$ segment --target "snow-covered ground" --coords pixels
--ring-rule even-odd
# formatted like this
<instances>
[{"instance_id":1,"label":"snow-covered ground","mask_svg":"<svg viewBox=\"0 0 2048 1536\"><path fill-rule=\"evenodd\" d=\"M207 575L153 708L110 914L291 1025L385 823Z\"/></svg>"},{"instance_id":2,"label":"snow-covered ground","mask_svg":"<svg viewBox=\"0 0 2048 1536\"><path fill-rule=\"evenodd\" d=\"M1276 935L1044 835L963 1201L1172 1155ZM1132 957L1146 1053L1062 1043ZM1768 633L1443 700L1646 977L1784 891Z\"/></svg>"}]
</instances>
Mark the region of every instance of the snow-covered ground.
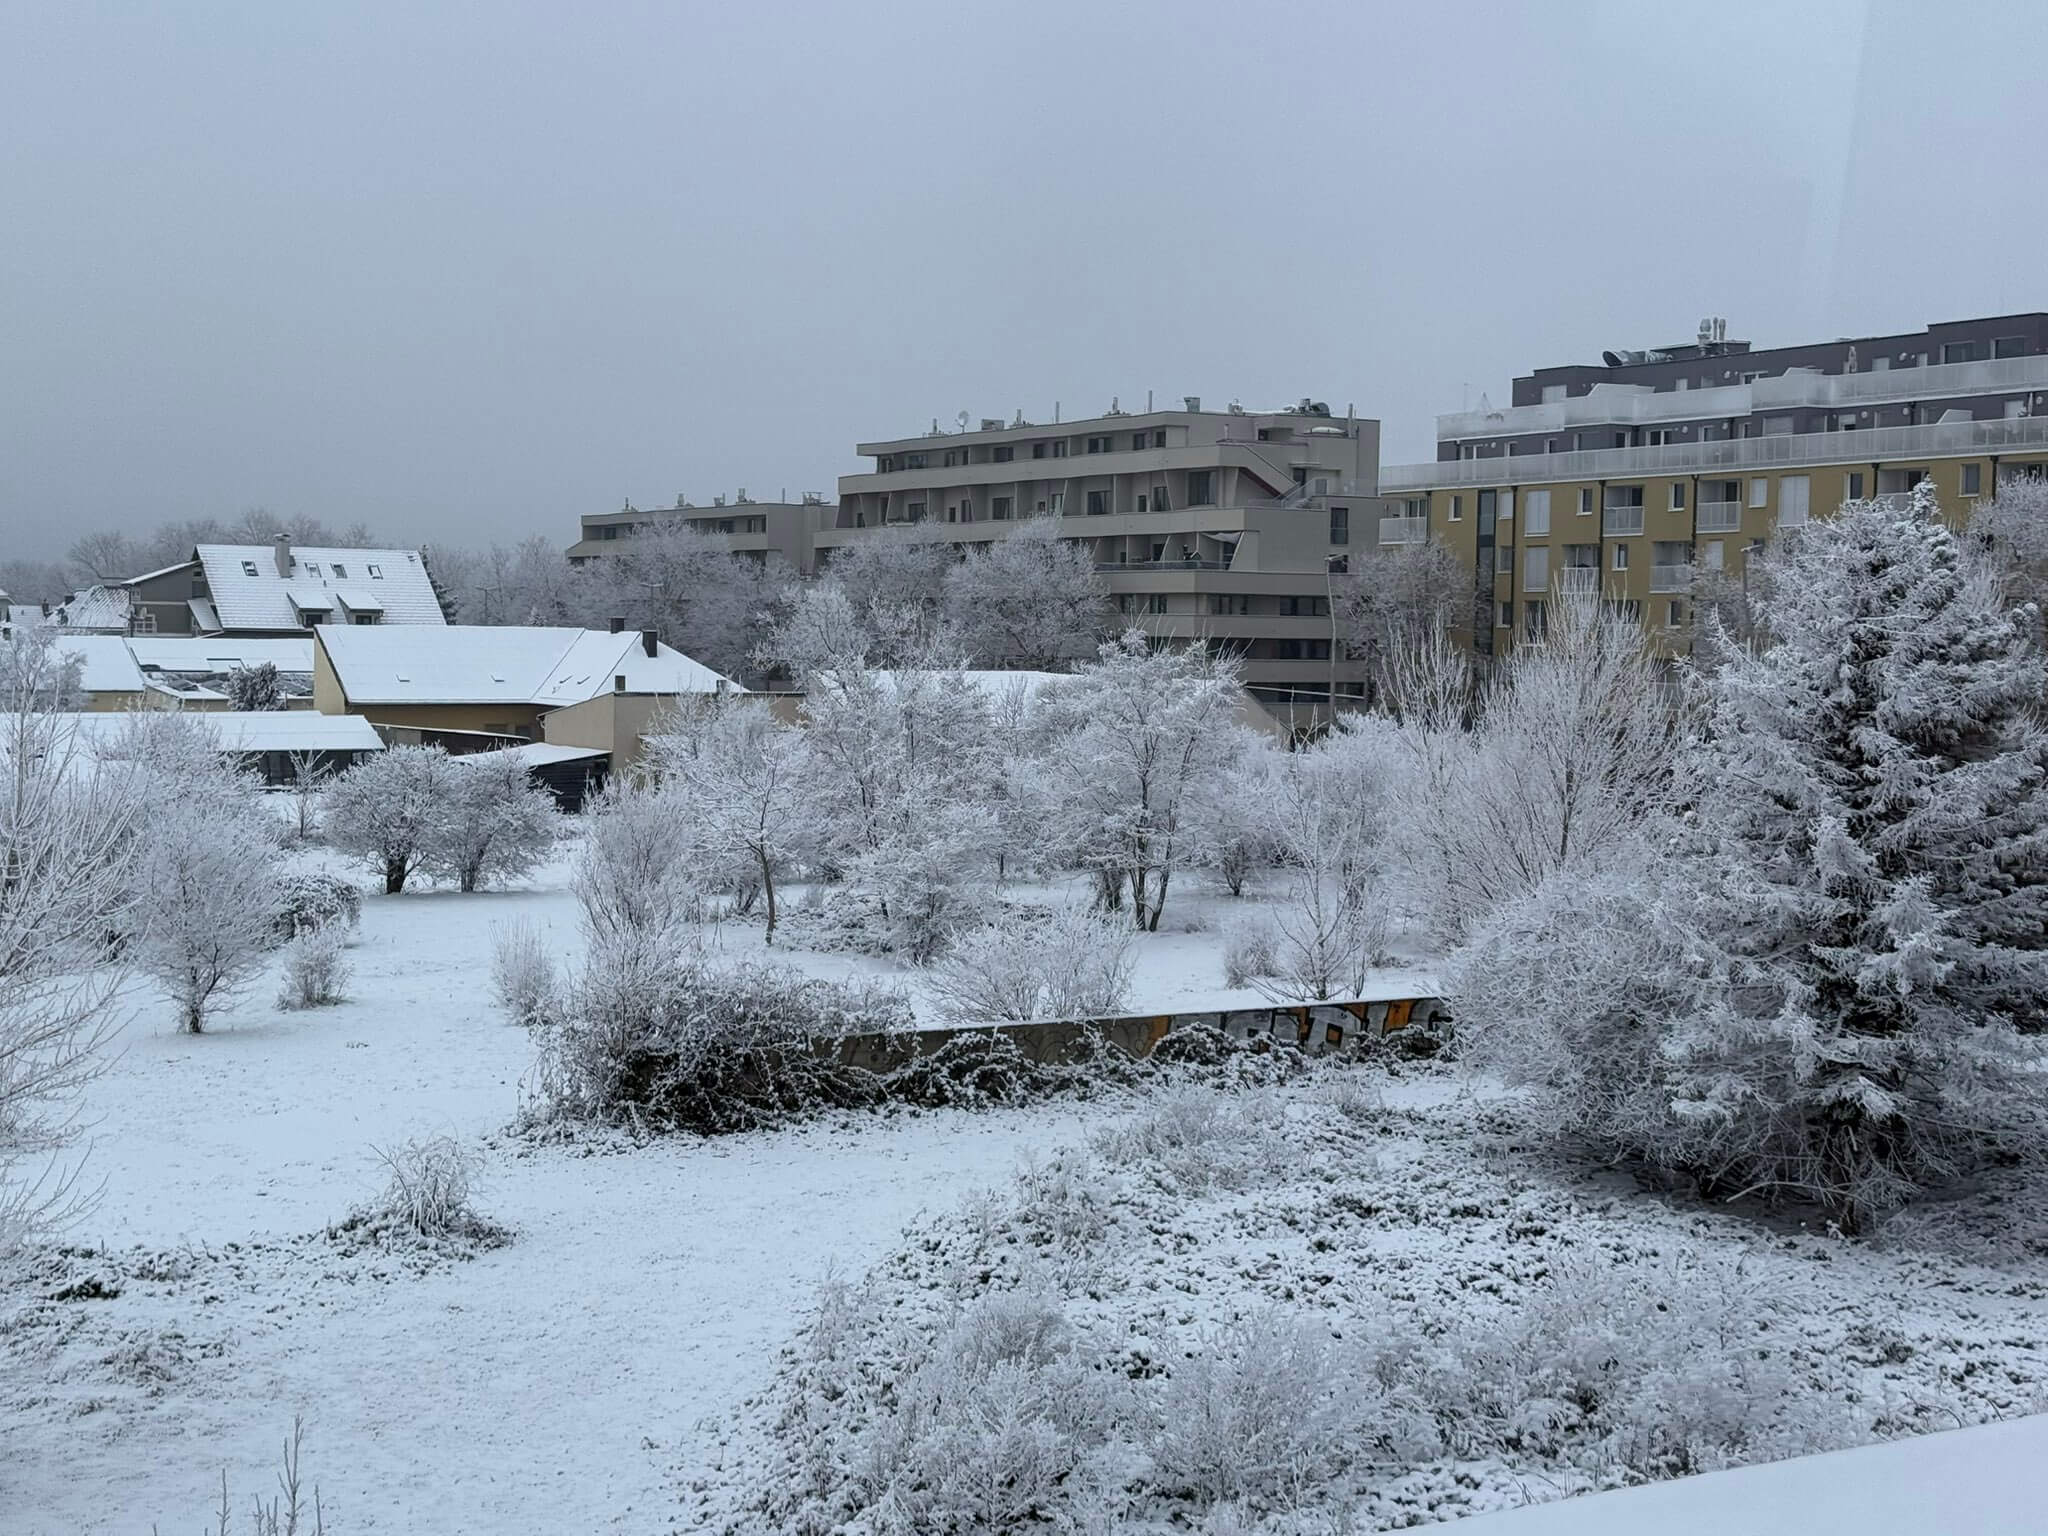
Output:
<instances>
[{"instance_id":1,"label":"snow-covered ground","mask_svg":"<svg viewBox=\"0 0 2048 1536\"><path fill-rule=\"evenodd\" d=\"M164 1002L140 990L119 1058L87 1097L103 1201L85 1222L8 1289L0 1323L0 1530L30 1536L197 1529L228 1472L237 1509L273 1489L280 1440L306 1416L305 1467L336 1533L666 1531L727 1517L758 1482L792 1347L828 1274L914 1287L987 1238L992 1189L1129 1113L1114 1099L1003 1110L849 1116L715 1141L544 1143L507 1135L533 1049L488 996L492 928L517 918L537 924L564 956L579 946L564 860L518 891L467 896L435 890L366 899L349 1003L304 1013L274 1012L267 979L201 1039L175 1035ZM1455 1076L1432 1067L1392 1083L1385 1115L1337 1115L1315 1081L1282 1092L1287 1121L1350 1139L1348 1158L1309 1138L1316 1180L1202 1194L1107 1263L1095 1308L1160 1337L1270 1302L1479 1309L1510 1307L1561 1250L1731 1256L1753 1284L1792 1298L1814 1392L1861 1394L1885 1432L2024 1411L2039 1402L2046 1264L1977 1267L1926 1249L1886 1250L1656 1201L1619 1181L1545 1172ZM470 1260L420 1260L338 1247L322 1230L383 1183L372 1147L444 1131L483 1149L479 1208L515 1238ZM1164 932L1143 940L1133 1005L1256 1000L1222 991L1220 926L1250 909L1191 882L1169 902ZM1511 1457L1449 1456L1358 1501L1359 1527L1517 1504L1536 1494ZM820 974L901 973L885 962L799 953L787 957ZM729 925L716 941L737 958L759 953L758 929Z\"/></svg>"}]
</instances>

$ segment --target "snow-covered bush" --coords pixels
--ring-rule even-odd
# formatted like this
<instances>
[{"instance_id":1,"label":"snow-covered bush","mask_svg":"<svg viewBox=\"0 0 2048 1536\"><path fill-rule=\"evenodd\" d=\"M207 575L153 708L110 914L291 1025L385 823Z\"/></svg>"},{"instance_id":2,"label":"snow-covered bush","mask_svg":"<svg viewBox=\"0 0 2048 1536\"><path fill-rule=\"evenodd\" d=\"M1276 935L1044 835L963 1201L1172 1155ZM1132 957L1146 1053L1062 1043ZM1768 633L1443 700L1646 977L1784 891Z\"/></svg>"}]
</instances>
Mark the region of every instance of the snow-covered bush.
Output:
<instances>
[{"instance_id":1,"label":"snow-covered bush","mask_svg":"<svg viewBox=\"0 0 2048 1536\"><path fill-rule=\"evenodd\" d=\"M539 930L531 922L521 919L494 927L491 972L493 994L512 1021L529 1026L543 1023L554 1015L559 995L559 979L554 961L544 944Z\"/></svg>"},{"instance_id":2,"label":"snow-covered bush","mask_svg":"<svg viewBox=\"0 0 2048 1536\"><path fill-rule=\"evenodd\" d=\"M1108 615L1107 588L1084 541L1061 538L1061 518L1036 516L1020 520L1004 538L985 545L968 547L946 575L944 613L964 653L983 667L1056 670L1094 654Z\"/></svg>"},{"instance_id":3,"label":"snow-covered bush","mask_svg":"<svg viewBox=\"0 0 2048 1536\"><path fill-rule=\"evenodd\" d=\"M361 891L352 881L321 871L293 870L279 876L280 911L278 925L280 939L287 939L330 926L352 930L360 925Z\"/></svg>"},{"instance_id":4,"label":"snow-covered bush","mask_svg":"<svg viewBox=\"0 0 2048 1536\"><path fill-rule=\"evenodd\" d=\"M869 983L824 981L790 970L758 966L717 967L700 954L674 947L605 939L595 943L567 991L557 1020L539 1032L541 1056L537 1081L544 1114L659 1130L716 1134L759 1127L791 1115L837 1105L874 1103L881 1095L873 1075L842 1065L833 1046L847 1035L894 1033L912 1022L902 994Z\"/></svg>"},{"instance_id":5,"label":"snow-covered bush","mask_svg":"<svg viewBox=\"0 0 2048 1536\"><path fill-rule=\"evenodd\" d=\"M1224 931L1224 972L1226 985L1235 988L1278 974L1277 936L1270 922L1259 920L1232 922Z\"/></svg>"},{"instance_id":6,"label":"snow-covered bush","mask_svg":"<svg viewBox=\"0 0 2048 1536\"><path fill-rule=\"evenodd\" d=\"M141 837L135 876L144 904L134 938L135 963L161 984L177 1006L181 1031L201 1034L207 1019L249 985L278 939L281 907L278 824L262 805L253 781L229 768L212 752L183 756L167 750L154 757L146 771L146 791L154 802ZM150 726L166 749L178 733L175 727Z\"/></svg>"},{"instance_id":7,"label":"snow-covered bush","mask_svg":"<svg viewBox=\"0 0 2048 1536\"><path fill-rule=\"evenodd\" d=\"M450 802L454 774L460 771L440 747L398 746L376 753L338 778L327 792L322 825L329 844L345 854L366 859L383 879L386 894L402 891L409 876L420 870L432 844L436 818Z\"/></svg>"},{"instance_id":8,"label":"snow-covered bush","mask_svg":"<svg viewBox=\"0 0 2048 1536\"><path fill-rule=\"evenodd\" d=\"M587 932L595 939L654 943L679 931L701 908L701 894L690 877L691 840L687 818L677 798L660 788L614 777L596 799L586 820L586 842L572 879Z\"/></svg>"},{"instance_id":9,"label":"snow-covered bush","mask_svg":"<svg viewBox=\"0 0 2048 1536\"><path fill-rule=\"evenodd\" d=\"M310 930L289 941L285 948L279 1006L286 1009L302 1009L340 1002L354 969L345 949L343 931L337 924Z\"/></svg>"},{"instance_id":10,"label":"snow-covered bush","mask_svg":"<svg viewBox=\"0 0 2048 1536\"><path fill-rule=\"evenodd\" d=\"M1228 1499L1271 1508L1296 1489L1322 1484L1361 1449L1358 1427L1369 1420L1369 1401L1349 1353L1333 1342L1327 1321L1269 1309L1203 1333L1190 1357L1176 1363L1159 1397L1155 1423L1147 1440L1151 1483L1168 1496L1192 1498L1198 1510Z\"/></svg>"},{"instance_id":11,"label":"snow-covered bush","mask_svg":"<svg viewBox=\"0 0 2048 1536\"><path fill-rule=\"evenodd\" d=\"M1706 731L1684 768L1698 795L1694 817L1664 840L1673 856L1631 878L1550 883L1488 927L1454 969L1455 1010L1489 1057L1535 1087L1557 1124L1619 1153L1688 1174L1707 1188L1815 1199L1857 1230L1928 1188L2037 1141L2048 1118L2048 1062L2038 1022L2048 1008L2048 738L2036 722L2044 664L2014 620L1982 601L1926 491L1906 510L1861 503L1803 529L1758 576L1769 648L1731 658L1705 684Z\"/></svg>"},{"instance_id":12,"label":"snow-covered bush","mask_svg":"<svg viewBox=\"0 0 2048 1536\"><path fill-rule=\"evenodd\" d=\"M76 1213L84 1190L73 1168L29 1166L61 1151L74 1136L70 1100L100 1070L101 1050L121 1022L115 1008L124 975L108 952L108 936L129 930L137 897L133 866L146 805L126 764L95 762L71 717L48 708L75 703L79 663L57 650L50 630L24 625L0 640L0 869L19 873L0 882L0 1155L0 1257L10 1253L31 1234Z\"/></svg>"},{"instance_id":13,"label":"snow-covered bush","mask_svg":"<svg viewBox=\"0 0 2048 1536\"><path fill-rule=\"evenodd\" d=\"M1067 906L1038 919L986 926L954 937L945 959L933 968L926 985L948 1021L967 1023L1105 1018L1123 1011L1135 962L1135 936L1129 924L1079 906Z\"/></svg>"},{"instance_id":14,"label":"snow-covered bush","mask_svg":"<svg viewBox=\"0 0 2048 1536\"><path fill-rule=\"evenodd\" d=\"M387 1185L377 1198L328 1229L330 1238L350 1244L418 1244L443 1252L460 1254L502 1245L511 1234L475 1211L473 1186L483 1163L478 1152L444 1133L374 1149L387 1175Z\"/></svg>"},{"instance_id":15,"label":"snow-covered bush","mask_svg":"<svg viewBox=\"0 0 2048 1536\"><path fill-rule=\"evenodd\" d=\"M250 665L238 664L226 674L222 691L227 695L231 709L243 712L267 712L284 710L286 703L275 663L265 661Z\"/></svg>"},{"instance_id":16,"label":"snow-covered bush","mask_svg":"<svg viewBox=\"0 0 2048 1536\"><path fill-rule=\"evenodd\" d=\"M492 752L448 759L453 772L445 774L419 853L419 865L428 874L455 881L462 892L474 892L487 882L519 877L546 859L553 848L561 821L551 792L534 782L523 761L509 752Z\"/></svg>"},{"instance_id":17,"label":"snow-covered bush","mask_svg":"<svg viewBox=\"0 0 2048 1536\"><path fill-rule=\"evenodd\" d=\"M1246 1188L1288 1158L1280 1104L1260 1092L1232 1093L1185 1085L1156 1095L1136 1112L1091 1136L1089 1147L1106 1165L1137 1170L1161 1187L1186 1195L1218 1188Z\"/></svg>"}]
</instances>

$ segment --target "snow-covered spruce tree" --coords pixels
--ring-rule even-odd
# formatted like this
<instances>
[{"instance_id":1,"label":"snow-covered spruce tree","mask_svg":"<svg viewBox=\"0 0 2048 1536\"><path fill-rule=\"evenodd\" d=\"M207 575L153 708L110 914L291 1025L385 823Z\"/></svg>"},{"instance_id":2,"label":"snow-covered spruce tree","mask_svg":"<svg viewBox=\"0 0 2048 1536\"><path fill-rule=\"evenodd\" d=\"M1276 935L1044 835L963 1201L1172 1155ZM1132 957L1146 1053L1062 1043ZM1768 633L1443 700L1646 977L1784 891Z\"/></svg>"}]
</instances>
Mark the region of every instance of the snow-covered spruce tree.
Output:
<instances>
[{"instance_id":1,"label":"snow-covered spruce tree","mask_svg":"<svg viewBox=\"0 0 2048 1536\"><path fill-rule=\"evenodd\" d=\"M1197 813L1200 788L1220 767L1248 750L1233 713L1239 692L1235 664L1197 644L1184 649L1154 648L1143 632L1134 629L1105 644L1063 701L1078 721L1052 749L1048 767L1062 785L1057 801L1061 838L1080 864L1098 874L1105 898L1128 893L1136 926L1156 932L1174 874L1203 859L1208 835Z\"/></svg>"},{"instance_id":2,"label":"snow-covered spruce tree","mask_svg":"<svg viewBox=\"0 0 2048 1536\"><path fill-rule=\"evenodd\" d=\"M225 676L224 689L233 710L245 712L264 712L281 710L287 707L275 663L265 661L252 665L237 665Z\"/></svg>"},{"instance_id":3,"label":"snow-covered spruce tree","mask_svg":"<svg viewBox=\"0 0 2048 1536\"><path fill-rule=\"evenodd\" d=\"M488 882L521 876L546 859L554 846L561 821L551 792L534 782L524 763L512 753L499 752L452 758L444 796L434 809L419 855L419 866L434 877L455 880L462 891L472 893Z\"/></svg>"},{"instance_id":4,"label":"snow-covered spruce tree","mask_svg":"<svg viewBox=\"0 0 2048 1536\"><path fill-rule=\"evenodd\" d=\"M1725 1128L1730 1178L1818 1197L1858 1226L2040 1127L2048 1098L2048 1064L2037 1031L2048 1003L2048 741L2036 719L2048 674L2014 616L1973 600L1956 543L1923 481L1909 509L1855 503L1791 541L1767 573L1764 606L1775 645L1723 669L1712 682L1706 738L1690 767L1724 942L1734 955L1734 1020L1680 1020L1667 1049L1678 1063L1678 1112Z\"/></svg>"},{"instance_id":5,"label":"snow-covered spruce tree","mask_svg":"<svg viewBox=\"0 0 2048 1536\"><path fill-rule=\"evenodd\" d=\"M764 895L767 943L773 944L778 916L776 883L805 842L804 810L805 742L802 732L777 720L762 700L714 699L701 708L677 712L664 731L650 738L646 754L656 776L675 799L693 849L692 863L708 873L732 869L734 878L758 883Z\"/></svg>"},{"instance_id":6,"label":"snow-covered spruce tree","mask_svg":"<svg viewBox=\"0 0 2048 1536\"><path fill-rule=\"evenodd\" d=\"M327 793L322 823L328 843L342 853L368 860L382 877L386 893L402 892L408 878L420 869L432 841L435 822L449 804L459 770L440 747L399 746L376 754L339 777Z\"/></svg>"},{"instance_id":7,"label":"snow-covered spruce tree","mask_svg":"<svg viewBox=\"0 0 2048 1536\"><path fill-rule=\"evenodd\" d=\"M277 942L283 900L279 880L279 823L265 810L255 783L217 758L202 765L159 754L143 772L152 802L134 878L145 901L133 946L137 965L162 985L177 1006L181 1031L201 1034L208 1018L247 986Z\"/></svg>"},{"instance_id":8,"label":"snow-covered spruce tree","mask_svg":"<svg viewBox=\"0 0 2048 1536\"><path fill-rule=\"evenodd\" d=\"M1095 653L1109 613L1106 585L1082 542L1061 538L1059 517L1035 516L1019 522L1006 537L968 552L945 577L945 613L966 654L983 667L1060 670Z\"/></svg>"},{"instance_id":9,"label":"snow-covered spruce tree","mask_svg":"<svg viewBox=\"0 0 2048 1536\"><path fill-rule=\"evenodd\" d=\"M81 741L73 718L46 707L77 692L79 662L58 652L50 629L25 626L0 641L0 1256L80 1209L78 1169L49 1166L75 1134L69 1101L100 1069L103 1048L119 1023L114 1008L124 973L108 946L108 936L129 926L136 890L131 870L143 805L127 764L97 762Z\"/></svg>"},{"instance_id":10,"label":"snow-covered spruce tree","mask_svg":"<svg viewBox=\"0 0 2048 1536\"><path fill-rule=\"evenodd\" d=\"M1697 798L1692 813L1602 872L1566 871L1486 921L1450 968L1460 1027L1476 1057L1537 1088L1556 1127L1725 1191L1751 1191L1818 1201L1856 1230L1929 1187L2037 1139L2048 1120L2048 1056L2038 1031L2048 997L2048 740L2034 721L2045 670L2012 616L1982 602L1927 492L1908 510L1858 503L1788 539L1754 582L1771 647L1734 656L1704 683L1705 732L1680 769Z\"/></svg>"}]
</instances>

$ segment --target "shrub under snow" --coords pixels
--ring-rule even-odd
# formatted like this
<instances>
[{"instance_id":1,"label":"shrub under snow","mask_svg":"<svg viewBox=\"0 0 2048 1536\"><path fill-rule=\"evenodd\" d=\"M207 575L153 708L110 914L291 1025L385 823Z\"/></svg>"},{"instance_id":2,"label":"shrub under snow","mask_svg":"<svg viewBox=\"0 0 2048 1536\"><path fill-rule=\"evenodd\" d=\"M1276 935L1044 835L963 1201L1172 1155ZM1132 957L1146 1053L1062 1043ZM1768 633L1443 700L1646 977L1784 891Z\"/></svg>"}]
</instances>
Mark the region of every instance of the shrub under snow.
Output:
<instances>
[{"instance_id":1,"label":"shrub under snow","mask_svg":"<svg viewBox=\"0 0 2048 1536\"><path fill-rule=\"evenodd\" d=\"M934 967L926 985L949 1021L966 1023L1101 1019L1123 1011L1135 962L1135 935L1129 923L1079 906L1068 906L1046 914L1021 913L1013 920L954 935L947 956Z\"/></svg>"},{"instance_id":2,"label":"shrub under snow","mask_svg":"<svg viewBox=\"0 0 2048 1536\"><path fill-rule=\"evenodd\" d=\"M558 996L559 980L553 958L546 949L538 929L529 921L517 920L494 928L491 975L494 997L515 1022L526 1025L544 1022L553 1014Z\"/></svg>"},{"instance_id":3,"label":"shrub under snow","mask_svg":"<svg viewBox=\"0 0 2048 1536\"><path fill-rule=\"evenodd\" d=\"M318 871L291 871L279 878L280 910L278 926L280 937L287 939L332 925L348 929L355 929L360 924L361 891L354 883L341 877Z\"/></svg>"},{"instance_id":4,"label":"shrub under snow","mask_svg":"<svg viewBox=\"0 0 2048 1536\"><path fill-rule=\"evenodd\" d=\"M332 1004L341 1001L353 969L347 954L342 929L335 924L305 932L288 943L284 952L283 977L278 1006L288 1009L302 1009Z\"/></svg>"},{"instance_id":5,"label":"shrub under snow","mask_svg":"<svg viewBox=\"0 0 2048 1536\"><path fill-rule=\"evenodd\" d=\"M478 1154L449 1135L436 1135L375 1150L389 1178L381 1195L329 1229L329 1236L339 1241L385 1245L396 1243L423 1245L446 1252L460 1253L502 1244L510 1238L506 1230L478 1214L473 1205L473 1184L482 1164Z\"/></svg>"}]
</instances>

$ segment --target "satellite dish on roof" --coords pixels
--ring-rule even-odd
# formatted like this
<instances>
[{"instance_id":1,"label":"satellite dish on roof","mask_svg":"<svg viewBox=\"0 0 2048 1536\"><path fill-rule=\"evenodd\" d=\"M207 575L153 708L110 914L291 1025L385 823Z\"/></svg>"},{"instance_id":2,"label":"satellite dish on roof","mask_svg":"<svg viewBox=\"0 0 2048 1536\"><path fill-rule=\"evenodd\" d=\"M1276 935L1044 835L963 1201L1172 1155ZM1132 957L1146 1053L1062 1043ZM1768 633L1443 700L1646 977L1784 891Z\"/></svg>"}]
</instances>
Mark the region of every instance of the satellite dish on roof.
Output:
<instances>
[{"instance_id":1,"label":"satellite dish on roof","mask_svg":"<svg viewBox=\"0 0 2048 1536\"><path fill-rule=\"evenodd\" d=\"M1614 350L1603 350L1601 355L1604 364L1611 368L1623 366L1623 360Z\"/></svg>"}]
</instances>

